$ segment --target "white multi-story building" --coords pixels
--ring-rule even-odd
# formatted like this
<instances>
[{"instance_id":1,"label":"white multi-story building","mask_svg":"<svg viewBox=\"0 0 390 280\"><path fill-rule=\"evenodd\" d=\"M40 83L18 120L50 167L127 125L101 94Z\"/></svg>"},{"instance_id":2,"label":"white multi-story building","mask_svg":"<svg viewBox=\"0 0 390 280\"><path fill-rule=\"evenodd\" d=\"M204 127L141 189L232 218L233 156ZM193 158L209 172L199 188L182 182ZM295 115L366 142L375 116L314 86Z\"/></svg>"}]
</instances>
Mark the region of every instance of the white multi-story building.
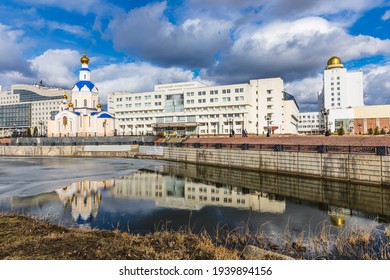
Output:
<instances>
[{"instance_id":1,"label":"white multi-story building","mask_svg":"<svg viewBox=\"0 0 390 280\"><path fill-rule=\"evenodd\" d=\"M352 107L360 106L364 106L363 89L363 74L361 70L357 71L348 71L337 56L333 56L328 61L323 74L323 87L318 96L318 112L314 112L300 113L299 133L312 133L313 129L318 127L319 132L323 133L327 128L333 131L337 130L340 126L344 126L347 133L353 133L354 129L353 124L350 120L354 118ZM318 122L312 122L313 115ZM308 118L311 118L311 125L308 124Z\"/></svg>"},{"instance_id":2,"label":"white multi-story building","mask_svg":"<svg viewBox=\"0 0 390 280\"><path fill-rule=\"evenodd\" d=\"M284 91L284 84L281 78L251 80L249 83L226 85L207 86L197 81L178 83L155 85L154 91L138 93L124 92L113 92L108 95L108 111L115 114L116 120L115 127L119 135L135 135L163 133L181 135L223 135L248 133L249 134L265 134L269 131L278 134L297 134L297 129L299 109L294 97Z\"/></svg>"},{"instance_id":3,"label":"white multi-story building","mask_svg":"<svg viewBox=\"0 0 390 280\"><path fill-rule=\"evenodd\" d=\"M334 56L328 60L323 76L323 89L319 96L319 111L325 108L328 109L341 109L353 106L364 106L363 91L363 74L361 70L357 71L348 71L343 65L338 57Z\"/></svg>"},{"instance_id":4,"label":"white multi-story building","mask_svg":"<svg viewBox=\"0 0 390 280\"><path fill-rule=\"evenodd\" d=\"M334 131L338 129L343 119L353 119L353 112L350 107L360 106L364 106L363 87L363 73L361 70L357 71L348 71L337 56L333 56L328 61L323 76L323 88L318 98L319 112L326 112L328 120L328 129ZM353 131L353 127L347 127L347 131Z\"/></svg>"},{"instance_id":5,"label":"white multi-story building","mask_svg":"<svg viewBox=\"0 0 390 280\"><path fill-rule=\"evenodd\" d=\"M325 128L324 118L323 117L321 113L317 112L304 112L299 114L299 122L298 129L299 133L308 134L319 134L323 132Z\"/></svg>"},{"instance_id":6,"label":"white multi-story building","mask_svg":"<svg viewBox=\"0 0 390 280\"><path fill-rule=\"evenodd\" d=\"M38 135L42 136L47 134L47 124L50 119L54 119L54 116L59 112L59 106L62 102L64 96L71 96L71 92L72 91L57 87L47 87L40 83L40 84L29 85L21 84L12 85L11 90L0 91L0 137L10 136L14 132L26 132L29 127L33 133L35 127L36 129L37 127Z\"/></svg>"}]
</instances>

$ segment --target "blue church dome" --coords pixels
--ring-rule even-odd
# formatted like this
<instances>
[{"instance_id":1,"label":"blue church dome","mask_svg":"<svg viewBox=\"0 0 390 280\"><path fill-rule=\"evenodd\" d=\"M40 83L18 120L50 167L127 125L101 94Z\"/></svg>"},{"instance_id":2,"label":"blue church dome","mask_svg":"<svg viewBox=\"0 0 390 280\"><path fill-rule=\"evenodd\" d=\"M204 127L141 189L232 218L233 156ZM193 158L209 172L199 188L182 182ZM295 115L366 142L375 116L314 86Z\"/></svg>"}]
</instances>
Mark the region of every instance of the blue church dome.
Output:
<instances>
[{"instance_id":1,"label":"blue church dome","mask_svg":"<svg viewBox=\"0 0 390 280\"><path fill-rule=\"evenodd\" d=\"M80 81L76 83L75 86L80 90L85 86L87 86L90 91L92 91L95 86L92 82L88 81Z\"/></svg>"}]
</instances>

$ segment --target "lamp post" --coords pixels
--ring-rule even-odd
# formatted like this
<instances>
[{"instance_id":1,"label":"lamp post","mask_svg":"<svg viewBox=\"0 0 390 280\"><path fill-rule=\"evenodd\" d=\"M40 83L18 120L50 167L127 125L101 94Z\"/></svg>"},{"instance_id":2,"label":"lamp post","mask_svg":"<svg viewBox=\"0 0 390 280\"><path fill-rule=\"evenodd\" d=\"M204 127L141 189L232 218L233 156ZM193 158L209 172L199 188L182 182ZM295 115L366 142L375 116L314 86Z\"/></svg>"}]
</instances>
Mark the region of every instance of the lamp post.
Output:
<instances>
[{"instance_id":1,"label":"lamp post","mask_svg":"<svg viewBox=\"0 0 390 280\"><path fill-rule=\"evenodd\" d=\"M266 115L268 116L265 116L265 120L267 121L267 137L270 137L270 133L271 135L270 130L270 118L271 120L270 116Z\"/></svg>"},{"instance_id":2,"label":"lamp post","mask_svg":"<svg viewBox=\"0 0 390 280\"><path fill-rule=\"evenodd\" d=\"M12 137L17 137L18 136L17 133L17 128L15 123L14 122L13 127Z\"/></svg>"},{"instance_id":3,"label":"lamp post","mask_svg":"<svg viewBox=\"0 0 390 280\"><path fill-rule=\"evenodd\" d=\"M256 135L258 136L259 135L258 124L258 120L256 123Z\"/></svg>"},{"instance_id":4,"label":"lamp post","mask_svg":"<svg viewBox=\"0 0 390 280\"><path fill-rule=\"evenodd\" d=\"M44 136L43 135L43 131L42 129L43 125L43 122L41 121L40 120L38 124L40 125L40 137Z\"/></svg>"},{"instance_id":5,"label":"lamp post","mask_svg":"<svg viewBox=\"0 0 390 280\"><path fill-rule=\"evenodd\" d=\"M325 136L329 136L330 134L329 135L328 123L329 109L325 109L325 108L321 110L322 115L325 117Z\"/></svg>"},{"instance_id":6,"label":"lamp post","mask_svg":"<svg viewBox=\"0 0 390 280\"><path fill-rule=\"evenodd\" d=\"M107 120L105 120L103 121L104 133L104 137L106 137L106 130Z\"/></svg>"},{"instance_id":7,"label":"lamp post","mask_svg":"<svg viewBox=\"0 0 390 280\"><path fill-rule=\"evenodd\" d=\"M229 122L228 120L229 124L230 132L229 137L233 137L234 136L233 125L233 119L231 118L229 118Z\"/></svg>"}]
</instances>

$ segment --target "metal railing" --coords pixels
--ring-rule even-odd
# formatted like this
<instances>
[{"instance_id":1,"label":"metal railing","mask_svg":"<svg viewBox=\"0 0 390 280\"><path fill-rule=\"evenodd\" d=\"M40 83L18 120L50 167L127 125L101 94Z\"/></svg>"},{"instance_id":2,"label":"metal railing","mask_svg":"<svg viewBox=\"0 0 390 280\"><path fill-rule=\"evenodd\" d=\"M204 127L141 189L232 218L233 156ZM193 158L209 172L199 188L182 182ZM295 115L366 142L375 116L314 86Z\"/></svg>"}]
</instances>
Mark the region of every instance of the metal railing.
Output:
<instances>
[{"instance_id":1,"label":"metal railing","mask_svg":"<svg viewBox=\"0 0 390 280\"><path fill-rule=\"evenodd\" d=\"M175 143L163 142L159 143L155 142L156 138L152 137L139 137L113 137L75 138L42 138L38 141L39 138L19 138L19 141L13 141L10 143L0 143L0 145L25 146L67 146L90 145L128 145L132 144L137 145L170 147L183 148L231 149L240 150L271 151L282 152L280 151L291 152L327 153L339 153L356 154L379 155L385 156L390 155L390 147L386 146L350 146L328 145L296 145L274 144L234 144L212 143L189 143L181 142Z\"/></svg>"},{"instance_id":2,"label":"metal railing","mask_svg":"<svg viewBox=\"0 0 390 280\"><path fill-rule=\"evenodd\" d=\"M209 143L179 143L182 145L171 145L165 142L165 146L177 147L194 148L204 148L227 149L256 150L271 151L301 152L324 153L343 153L356 154L379 155L390 155L390 147L384 146L349 146L327 145L300 145L270 144L225 144L217 143L213 144Z\"/></svg>"}]
</instances>

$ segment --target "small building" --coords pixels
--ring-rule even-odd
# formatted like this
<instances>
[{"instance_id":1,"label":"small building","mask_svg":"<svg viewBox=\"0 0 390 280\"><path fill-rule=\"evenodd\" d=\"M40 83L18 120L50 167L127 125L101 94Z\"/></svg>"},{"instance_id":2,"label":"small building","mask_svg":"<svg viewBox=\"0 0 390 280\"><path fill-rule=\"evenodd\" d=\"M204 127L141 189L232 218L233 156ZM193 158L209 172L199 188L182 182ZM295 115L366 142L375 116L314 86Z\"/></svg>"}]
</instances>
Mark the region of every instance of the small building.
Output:
<instances>
[{"instance_id":1,"label":"small building","mask_svg":"<svg viewBox=\"0 0 390 280\"><path fill-rule=\"evenodd\" d=\"M55 117L53 121L49 121L48 126L48 137L85 137L108 136L114 136L115 132L115 120L113 115L102 110L98 94L98 88L90 80L89 59L84 52L84 55L81 59L81 68L79 72L79 81L71 88L72 96L70 102L65 94L63 97L59 112Z\"/></svg>"}]
</instances>

